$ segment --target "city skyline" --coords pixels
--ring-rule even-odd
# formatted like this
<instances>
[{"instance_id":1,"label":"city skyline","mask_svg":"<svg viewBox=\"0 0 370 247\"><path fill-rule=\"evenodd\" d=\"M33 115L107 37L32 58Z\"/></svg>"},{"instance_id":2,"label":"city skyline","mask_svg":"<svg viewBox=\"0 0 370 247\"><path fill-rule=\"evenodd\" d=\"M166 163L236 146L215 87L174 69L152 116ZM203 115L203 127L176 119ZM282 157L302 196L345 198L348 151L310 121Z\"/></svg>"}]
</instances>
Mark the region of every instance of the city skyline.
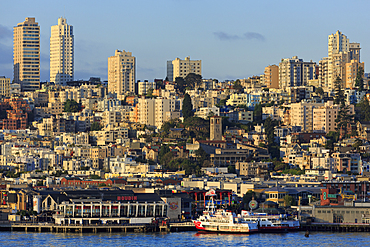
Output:
<instances>
[{"instance_id":1,"label":"city skyline","mask_svg":"<svg viewBox=\"0 0 370 247\"><path fill-rule=\"evenodd\" d=\"M361 61L367 64L370 54L366 41L369 34L362 30L361 23L366 23L369 19L365 11L370 3L364 2L349 3L342 1L320 3L320 8L315 8L315 2L296 4L292 1L260 3L247 3L243 1L236 1L232 4L219 1L153 1L126 2L94 3L83 1L74 4L70 1L50 5L47 12L41 7L44 1L36 1L31 5L23 0L18 4L7 2L1 3L6 10L0 25L0 74L13 79L13 47L13 28L27 17L34 17L40 26L41 34L40 40L41 44L40 67L41 81L49 81L50 55L50 27L54 25L59 17L63 16L75 30L75 80L87 79L91 76L97 76L106 81L108 77L108 65L107 60L115 50L127 50L133 53L137 59L137 80L152 80L166 77L166 62L178 58L183 59L188 56L195 60L202 60L202 78L215 78L220 80L242 78L262 74L266 66L279 63L281 59L297 56L305 61L312 60L317 63L324 57L328 56L328 36L339 30L354 42L361 43ZM349 13L356 13L356 17L350 20L338 17Z\"/></svg>"}]
</instances>

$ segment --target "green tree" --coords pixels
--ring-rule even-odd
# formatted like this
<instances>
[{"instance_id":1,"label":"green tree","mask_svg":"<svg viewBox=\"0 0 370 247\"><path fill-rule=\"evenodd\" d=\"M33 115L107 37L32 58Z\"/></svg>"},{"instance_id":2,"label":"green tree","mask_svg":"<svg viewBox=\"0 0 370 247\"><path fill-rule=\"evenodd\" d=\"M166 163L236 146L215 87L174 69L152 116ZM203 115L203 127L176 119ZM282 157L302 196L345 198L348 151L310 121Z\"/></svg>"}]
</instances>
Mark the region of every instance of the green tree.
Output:
<instances>
[{"instance_id":1,"label":"green tree","mask_svg":"<svg viewBox=\"0 0 370 247\"><path fill-rule=\"evenodd\" d=\"M192 104L190 95L186 93L183 100L182 108L182 112L184 119L186 119L192 116L193 115L192 108L193 110L193 106Z\"/></svg>"},{"instance_id":2,"label":"green tree","mask_svg":"<svg viewBox=\"0 0 370 247\"><path fill-rule=\"evenodd\" d=\"M324 91L323 88L319 87L318 86L315 90L315 94L316 93L322 97L324 95Z\"/></svg>"},{"instance_id":3,"label":"green tree","mask_svg":"<svg viewBox=\"0 0 370 247\"><path fill-rule=\"evenodd\" d=\"M168 145L162 145L158 154L158 159L160 159L166 154L170 152L171 152L171 151Z\"/></svg>"},{"instance_id":4,"label":"green tree","mask_svg":"<svg viewBox=\"0 0 370 247\"><path fill-rule=\"evenodd\" d=\"M67 99L65 103L64 101L64 112L77 112L81 110L81 108L80 104L76 102L76 101L72 99L72 100Z\"/></svg>"},{"instance_id":5,"label":"green tree","mask_svg":"<svg viewBox=\"0 0 370 247\"><path fill-rule=\"evenodd\" d=\"M335 121L337 124L336 130L340 135L339 134L340 139L344 137L346 137L351 134L348 129L350 127L354 124L354 115L350 114L350 112L349 105L343 105L341 103L341 106L338 112L337 117Z\"/></svg>"},{"instance_id":6,"label":"green tree","mask_svg":"<svg viewBox=\"0 0 370 247\"><path fill-rule=\"evenodd\" d=\"M153 88L149 88L151 89L148 89L147 94L147 96L151 98L152 96L153 98L153 93L154 89Z\"/></svg>"},{"instance_id":7,"label":"green tree","mask_svg":"<svg viewBox=\"0 0 370 247\"><path fill-rule=\"evenodd\" d=\"M358 151L356 152L360 152L360 146L364 145L363 144L362 140L360 139L356 139L355 144L354 142L353 147Z\"/></svg>"},{"instance_id":8,"label":"green tree","mask_svg":"<svg viewBox=\"0 0 370 247\"><path fill-rule=\"evenodd\" d=\"M91 131L100 131L102 129L102 125L98 122L93 122L91 125Z\"/></svg>"},{"instance_id":9,"label":"green tree","mask_svg":"<svg viewBox=\"0 0 370 247\"><path fill-rule=\"evenodd\" d=\"M235 166L231 165L229 165L228 168L228 173L236 174L234 173L236 173Z\"/></svg>"},{"instance_id":10,"label":"green tree","mask_svg":"<svg viewBox=\"0 0 370 247\"><path fill-rule=\"evenodd\" d=\"M364 91L363 77L364 71L362 67L359 67L357 73L355 81L355 86L358 87L358 91Z\"/></svg>"},{"instance_id":11,"label":"green tree","mask_svg":"<svg viewBox=\"0 0 370 247\"><path fill-rule=\"evenodd\" d=\"M362 122L365 121L370 121L370 105L368 100L366 96L364 96L358 105L359 109L360 108L358 116L358 120Z\"/></svg>"},{"instance_id":12,"label":"green tree","mask_svg":"<svg viewBox=\"0 0 370 247\"><path fill-rule=\"evenodd\" d=\"M202 76L194 73L189 73L185 78L186 86L191 88L193 88L191 89L196 88L200 87L200 86L202 82Z\"/></svg>"},{"instance_id":13,"label":"green tree","mask_svg":"<svg viewBox=\"0 0 370 247\"><path fill-rule=\"evenodd\" d=\"M250 201L254 198L256 198L256 193L254 191L250 190L248 190L244 195L242 200L244 205L249 208L248 204L249 204Z\"/></svg>"},{"instance_id":14,"label":"green tree","mask_svg":"<svg viewBox=\"0 0 370 247\"><path fill-rule=\"evenodd\" d=\"M160 161L161 165L165 167L168 166L173 159L174 157L173 153L170 151L160 158Z\"/></svg>"},{"instance_id":15,"label":"green tree","mask_svg":"<svg viewBox=\"0 0 370 247\"><path fill-rule=\"evenodd\" d=\"M202 167L204 163L204 161L205 161L209 159L209 155L206 153L202 147L199 148L199 149L195 151L195 155L197 160Z\"/></svg>"},{"instance_id":16,"label":"green tree","mask_svg":"<svg viewBox=\"0 0 370 247\"><path fill-rule=\"evenodd\" d=\"M254 122L259 123L262 121L262 105L261 103L257 103L259 104L255 105L253 113L253 118Z\"/></svg>"},{"instance_id":17,"label":"green tree","mask_svg":"<svg viewBox=\"0 0 370 247\"><path fill-rule=\"evenodd\" d=\"M186 92L185 91L186 86L186 82L185 82L184 78L180 77L176 77L175 79L175 83L178 90L182 93Z\"/></svg>"},{"instance_id":18,"label":"green tree","mask_svg":"<svg viewBox=\"0 0 370 247\"><path fill-rule=\"evenodd\" d=\"M238 79L233 83L233 87L236 91L237 89L237 93L243 93L244 89L242 85L241 84L240 80Z\"/></svg>"},{"instance_id":19,"label":"green tree","mask_svg":"<svg viewBox=\"0 0 370 247\"><path fill-rule=\"evenodd\" d=\"M334 102L336 104L345 105L345 99L344 92L342 88L342 82L339 76L338 76L335 81L334 84L334 89L335 93Z\"/></svg>"},{"instance_id":20,"label":"green tree","mask_svg":"<svg viewBox=\"0 0 370 247\"><path fill-rule=\"evenodd\" d=\"M291 196L289 195L285 195L283 199L284 199L284 205L287 207L294 206L296 203L295 199Z\"/></svg>"}]
</instances>

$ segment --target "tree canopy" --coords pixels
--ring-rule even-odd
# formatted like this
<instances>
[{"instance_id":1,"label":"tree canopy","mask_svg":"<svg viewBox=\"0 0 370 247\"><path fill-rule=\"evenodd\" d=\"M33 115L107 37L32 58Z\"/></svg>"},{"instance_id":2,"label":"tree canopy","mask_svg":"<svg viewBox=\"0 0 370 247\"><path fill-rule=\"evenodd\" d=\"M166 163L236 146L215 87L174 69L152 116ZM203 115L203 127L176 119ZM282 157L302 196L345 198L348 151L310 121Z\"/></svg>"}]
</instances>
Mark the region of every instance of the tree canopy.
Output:
<instances>
[{"instance_id":1,"label":"tree canopy","mask_svg":"<svg viewBox=\"0 0 370 247\"><path fill-rule=\"evenodd\" d=\"M74 100L67 99L65 103L64 101L64 111L67 112L77 112L81 110L81 105Z\"/></svg>"},{"instance_id":2,"label":"tree canopy","mask_svg":"<svg viewBox=\"0 0 370 247\"><path fill-rule=\"evenodd\" d=\"M364 121L370 121L370 105L368 100L366 96L364 96L361 100L359 104L358 103L359 110L359 114L356 115L359 121L363 122Z\"/></svg>"},{"instance_id":3,"label":"tree canopy","mask_svg":"<svg viewBox=\"0 0 370 247\"><path fill-rule=\"evenodd\" d=\"M356 77L355 81L355 85L358 89L359 92L364 91L364 87L363 78L364 71L362 67L360 66L359 66Z\"/></svg>"},{"instance_id":4,"label":"tree canopy","mask_svg":"<svg viewBox=\"0 0 370 247\"><path fill-rule=\"evenodd\" d=\"M336 104L345 105L345 99L344 92L342 88L342 82L339 76L338 76L335 81L334 84L334 89L335 93L334 102Z\"/></svg>"},{"instance_id":5,"label":"tree canopy","mask_svg":"<svg viewBox=\"0 0 370 247\"><path fill-rule=\"evenodd\" d=\"M91 125L91 131L100 131L102 128L101 124L98 122L93 122Z\"/></svg>"},{"instance_id":6,"label":"tree canopy","mask_svg":"<svg viewBox=\"0 0 370 247\"><path fill-rule=\"evenodd\" d=\"M184 97L182 107L182 111L184 119L186 119L192 116L193 115L192 108L193 110L193 106L192 104L190 95L186 93Z\"/></svg>"}]
</instances>

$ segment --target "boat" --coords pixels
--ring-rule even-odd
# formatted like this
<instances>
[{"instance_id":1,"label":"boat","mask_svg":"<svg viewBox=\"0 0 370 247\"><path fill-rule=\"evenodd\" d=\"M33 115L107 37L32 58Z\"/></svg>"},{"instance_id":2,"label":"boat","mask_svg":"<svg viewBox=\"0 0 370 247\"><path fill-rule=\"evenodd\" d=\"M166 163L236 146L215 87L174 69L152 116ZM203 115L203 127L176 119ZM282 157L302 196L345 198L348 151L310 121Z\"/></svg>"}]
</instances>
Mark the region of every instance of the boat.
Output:
<instances>
[{"instance_id":1,"label":"boat","mask_svg":"<svg viewBox=\"0 0 370 247\"><path fill-rule=\"evenodd\" d=\"M192 220L197 230L203 232L231 233L249 233L258 232L258 225L257 221L252 221L244 219L239 214L238 216L234 213L220 209L215 210L215 208L213 200L213 196L215 196L215 192L211 190L205 194L207 196L211 196L211 199L202 215L197 220Z\"/></svg>"},{"instance_id":2,"label":"boat","mask_svg":"<svg viewBox=\"0 0 370 247\"><path fill-rule=\"evenodd\" d=\"M286 214L282 215L268 215L264 213L256 213L258 214L251 213L247 211L242 210L241 215L242 218L246 221L256 221L258 224L260 233L261 232L282 232L286 231L299 230L300 228L300 224L298 220L296 219L289 219Z\"/></svg>"},{"instance_id":3,"label":"boat","mask_svg":"<svg viewBox=\"0 0 370 247\"><path fill-rule=\"evenodd\" d=\"M219 208L216 212L204 211L202 216L195 220L193 222L195 226L198 231L214 232L225 233L249 233L258 232L258 225L257 221L250 221L246 220L239 216L237 216L233 213Z\"/></svg>"}]
</instances>

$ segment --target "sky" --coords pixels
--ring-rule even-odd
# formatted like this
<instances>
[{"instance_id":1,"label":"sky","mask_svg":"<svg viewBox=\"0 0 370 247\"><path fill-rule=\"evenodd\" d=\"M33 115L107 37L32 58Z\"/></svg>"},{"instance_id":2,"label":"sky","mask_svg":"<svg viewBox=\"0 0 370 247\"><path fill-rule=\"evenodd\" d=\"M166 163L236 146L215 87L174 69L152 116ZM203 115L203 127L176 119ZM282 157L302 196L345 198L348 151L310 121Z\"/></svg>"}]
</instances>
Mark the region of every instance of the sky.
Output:
<instances>
[{"instance_id":1,"label":"sky","mask_svg":"<svg viewBox=\"0 0 370 247\"><path fill-rule=\"evenodd\" d=\"M56 25L59 17L65 17L74 30L75 58L75 80L87 80L92 76L107 80L108 57L114 55L116 49L132 52L136 59L136 79L152 81L156 78L166 78L166 62L177 57L184 59L188 56L193 60L202 60L202 77L206 79L230 80L262 74L266 66L279 63L281 59L297 56L305 61L318 61L327 55L327 41L329 35L339 30L349 38L351 42L359 42L361 46L361 62L365 62L365 73L370 56L370 33L367 29L370 19L368 12L370 1L315 0L307 1L287 1L209 0L126 0L87 1L83 0L46 1L0 0L1 13L0 18L0 75L13 79L13 27L24 21L26 17L35 17L40 26L41 32L40 39L41 43L40 66L41 81L49 81L50 30L52 25Z\"/></svg>"}]
</instances>

